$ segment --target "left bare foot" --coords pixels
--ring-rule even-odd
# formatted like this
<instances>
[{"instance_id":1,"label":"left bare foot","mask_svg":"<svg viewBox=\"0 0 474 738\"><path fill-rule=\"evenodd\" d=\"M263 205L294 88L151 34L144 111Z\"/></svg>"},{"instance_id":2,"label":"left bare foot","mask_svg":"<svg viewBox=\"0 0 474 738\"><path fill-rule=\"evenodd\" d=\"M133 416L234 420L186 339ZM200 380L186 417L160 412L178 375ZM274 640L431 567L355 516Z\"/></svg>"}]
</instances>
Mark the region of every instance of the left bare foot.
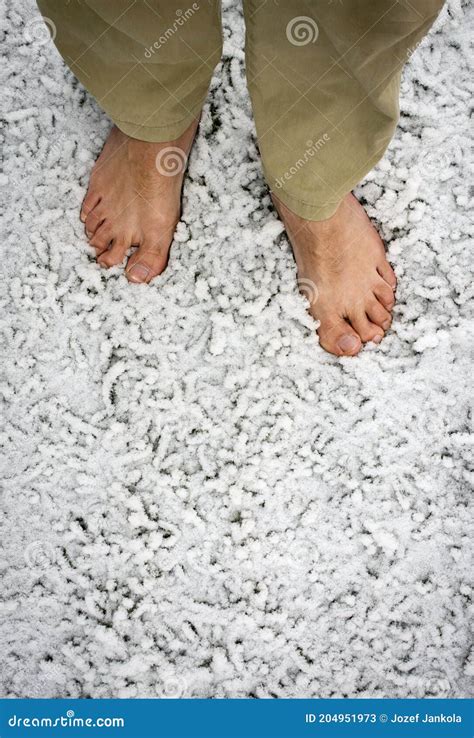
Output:
<instances>
[{"instance_id":1,"label":"left bare foot","mask_svg":"<svg viewBox=\"0 0 474 738\"><path fill-rule=\"evenodd\" d=\"M390 326L396 283L395 274L386 259L383 243L360 203L352 194L348 194L332 217L324 221L308 221L294 214L273 195L273 200L282 219L292 245L298 270L298 281L301 292L309 299L311 315L320 322L318 332L321 346L329 352L340 356L357 354L365 342L379 343Z\"/></svg>"}]
</instances>

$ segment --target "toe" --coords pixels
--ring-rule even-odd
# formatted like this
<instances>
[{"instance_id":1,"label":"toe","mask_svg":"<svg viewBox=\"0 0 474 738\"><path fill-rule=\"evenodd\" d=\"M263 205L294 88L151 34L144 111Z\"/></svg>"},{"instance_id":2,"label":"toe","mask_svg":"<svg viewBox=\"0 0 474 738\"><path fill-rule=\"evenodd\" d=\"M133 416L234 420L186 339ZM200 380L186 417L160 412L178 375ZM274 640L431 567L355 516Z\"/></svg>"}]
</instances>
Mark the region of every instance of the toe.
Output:
<instances>
[{"instance_id":1,"label":"toe","mask_svg":"<svg viewBox=\"0 0 474 738\"><path fill-rule=\"evenodd\" d=\"M88 216L91 212L99 203L101 198L96 192L92 191L88 191L84 200L81 207L80 218L84 224Z\"/></svg>"},{"instance_id":2,"label":"toe","mask_svg":"<svg viewBox=\"0 0 474 738\"><path fill-rule=\"evenodd\" d=\"M374 294L386 309L390 311L393 307L395 301L394 294L392 289L382 277L376 279L376 283L373 289Z\"/></svg>"},{"instance_id":3,"label":"toe","mask_svg":"<svg viewBox=\"0 0 474 738\"><path fill-rule=\"evenodd\" d=\"M111 247L100 254L97 260L100 265L109 268L121 264L125 257L126 252L129 246L129 242L124 239L115 239L113 242Z\"/></svg>"},{"instance_id":4,"label":"toe","mask_svg":"<svg viewBox=\"0 0 474 738\"><path fill-rule=\"evenodd\" d=\"M379 273L392 290L396 290L397 281L396 276L392 268L388 262L384 259L377 267Z\"/></svg>"},{"instance_id":5,"label":"toe","mask_svg":"<svg viewBox=\"0 0 474 738\"><path fill-rule=\"evenodd\" d=\"M361 341L365 343L371 341L375 343L380 343L384 335L384 331L380 326L373 323L369 320L365 312L357 312L359 313L349 316L353 327L359 336Z\"/></svg>"},{"instance_id":6,"label":"toe","mask_svg":"<svg viewBox=\"0 0 474 738\"><path fill-rule=\"evenodd\" d=\"M361 342L359 336L343 318L337 318L332 320L326 320L322 319L318 331L320 343L325 350L338 356L352 356L358 353L361 347Z\"/></svg>"},{"instance_id":7,"label":"toe","mask_svg":"<svg viewBox=\"0 0 474 738\"><path fill-rule=\"evenodd\" d=\"M95 248L98 255L102 254L108 247L112 240L114 235L108 223L104 222L103 224L99 226L91 238L89 242L91 246Z\"/></svg>"},{"instance_id":8,"label":"toe","mask_svg":"<svg viewBox=\"0 0 474 738\"><path fill-rule=\"evenodd\" d=\"M99 226L103 223L105 219L105 215L102 209L98 206L88 214L85 223L85 231L88 238L91 238L95 233Z\"/></svg>"},{"instance_id":9,"label":"toe","mask_svg":"<svg viewBox=\"0 0 474 738\"><path fill-rule=\"evenodd\" d=\"M386 330L391 326L391 313L383 306L375 296L366 306L366 313L370 321L375 324Z\"/></svg>"},{"instance_id":10,"label":"toe","mask_svg":"<svg viewBox=\"0 0 474 738\"><path fill-rule=\"evenodd\" d=\"M129 281L136 283L148 283L156 276L162 273L166 266L168 258L168 250L147 247L145 243L138 248L138 250L129 258L126 269L126 275Z\"/></svg>"}]
</instances>

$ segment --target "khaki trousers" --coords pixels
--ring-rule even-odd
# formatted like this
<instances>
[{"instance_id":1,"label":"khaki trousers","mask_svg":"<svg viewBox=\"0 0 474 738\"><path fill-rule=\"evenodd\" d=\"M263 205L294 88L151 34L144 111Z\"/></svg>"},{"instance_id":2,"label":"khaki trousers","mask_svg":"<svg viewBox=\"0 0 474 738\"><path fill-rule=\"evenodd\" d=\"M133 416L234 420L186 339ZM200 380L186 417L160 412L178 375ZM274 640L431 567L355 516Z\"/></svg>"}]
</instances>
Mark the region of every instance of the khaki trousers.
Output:
<instances>
[{"instance_id":1,"label":"khaki trousers","mask_svg":"<svg viewBox=\"0 0 474 738\"><path fill-rule=\"evenodd\" d=\"M381 158L397 125L400 76L404 63L433 22L444 1L435 0L244 0L247 75L265 176L272 192L297 215L314 220L326 219L334 213L341 200ZM161 0L38 0L39 8L55 32L55 43L67 64L123 133L148 141L172 141L178 137L200 113L214 68L221 58L222 41L219 3L214 0L185 0L179 3Z\"/></svg>"}]
</instances>

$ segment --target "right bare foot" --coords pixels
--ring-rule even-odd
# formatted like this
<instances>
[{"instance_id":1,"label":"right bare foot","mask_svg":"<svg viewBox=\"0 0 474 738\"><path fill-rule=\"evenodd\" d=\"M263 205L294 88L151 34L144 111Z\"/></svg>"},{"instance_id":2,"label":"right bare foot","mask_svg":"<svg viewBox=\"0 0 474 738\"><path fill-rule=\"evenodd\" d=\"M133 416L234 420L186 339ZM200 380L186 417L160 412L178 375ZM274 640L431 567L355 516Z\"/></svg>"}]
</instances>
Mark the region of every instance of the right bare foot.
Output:
<instances>
[{"instance_id":1,"label":"right bare foot","mask_svg":"<svg viewBox=\"0 0 474 738\"><path fill-rule=\"evenodd\" d=\"M95 248L98 262L106 268L122 263L129 248L133 246L138 247L128 260L125 272L130 282L147 283L165 269L174 232L180 216L181 194L183 179L188 155L194 139L198 124L197 119L179 139L165 143L150 143L128 137L116 127L112 129L101 153L92 171L88 191L82 206L81 215L90 244Z\"/></svg>"}]
</instances>

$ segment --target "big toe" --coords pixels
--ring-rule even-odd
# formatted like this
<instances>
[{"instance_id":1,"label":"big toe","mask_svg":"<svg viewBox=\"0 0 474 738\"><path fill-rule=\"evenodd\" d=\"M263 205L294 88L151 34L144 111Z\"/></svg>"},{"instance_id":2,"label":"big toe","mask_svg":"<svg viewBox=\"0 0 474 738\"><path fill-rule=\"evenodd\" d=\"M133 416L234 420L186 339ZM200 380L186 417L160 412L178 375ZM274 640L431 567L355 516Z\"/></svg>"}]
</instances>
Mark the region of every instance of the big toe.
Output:
<instances>
[{"instance_id":1,"label":"big toe","mask_svg":"<svg viewBox=\"0 0 474 738\"><path fill-rule=\"evenodd\" d=\"M162 250L152 250L143 245L131 256L127 263L126 272L127 279L131 282L136 283L148 283L155 277L163 272L166 266L168 258L168 253Z\"/></svg>"},{"instance_id":2,"label":"big toe","mask_svg":"<svg viewBox=\"0 0 474 738\"><path fill-rule=\"evenodd\" d=\"M360 351L362 344L359 336L343 318L322 320L318 331L320 343L325 350L338 356L351 356L355 355Z\"/></svg>"}]
</instances>

